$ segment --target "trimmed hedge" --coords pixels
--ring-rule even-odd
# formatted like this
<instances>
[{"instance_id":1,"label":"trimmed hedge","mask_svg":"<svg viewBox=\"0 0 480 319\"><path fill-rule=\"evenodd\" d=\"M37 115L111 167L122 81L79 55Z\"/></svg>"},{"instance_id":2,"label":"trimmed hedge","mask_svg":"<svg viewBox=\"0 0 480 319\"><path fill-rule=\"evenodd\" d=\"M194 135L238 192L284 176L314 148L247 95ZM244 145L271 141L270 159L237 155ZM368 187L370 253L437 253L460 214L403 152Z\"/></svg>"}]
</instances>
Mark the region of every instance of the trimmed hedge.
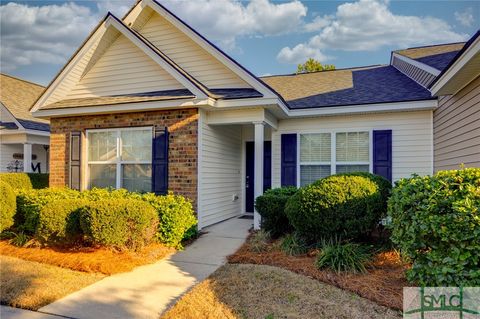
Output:
<instances>
[{"instance_id":1,"label":"trimmed hedge","mask_svg":"<svg viewBox=\"0 0 480 319\"><path fill-rule=\"evenodd\" d=\"M338 236L348 239L357 238L372 231L381 218L383 205L378 186L368 178L357 176L337 176L333 175L318 181L306 187L300 189L288 200L285 211L290 222L298 233L310 241L316 242L324 238L331 238Z\"/></svg>"},{"instance_id":2,"label":"trimmed hedge","mask_svg":"<svg viewBox=\"0 0 480 319\"><path fill-rule=\"evenodd\" d=\"M152 193L147 193L142 196L142 199L152 205L157 211L159 220L157 236L159 241L168 246L179 248L182 248L181 243L183 239L189 236L189 230L198 223L197 222L191 202L183 196L175 195L171 193L163 196L156 196Z\"/></svg>"},{"instance_id":3,"label":"trimmed hedge","mask_svg":"<svg viewBox=\"0 0 480 319\"><path fill-rule=\"evenodd\" d=\"M28 190L33 188L32 183L28 175L24 173L0 173L0 181L2 181L10 185L15 191L24 189Z\"/></svg>"},{"instance_id":4,"label":"trimmed hedge","mask_svg":"<svg viewBox=\"0 0 480 319\"><path fill-rule=\"evenodd\" d=\"M36 189L41 189L49 187L49 174L47 173L27 173L28 177L29 177L33 188Z\"/></svg>"},{"instance_id":5,"label":"trimmed hedge","mask_svg":"<svg viewBox=\"0 0 480 319\"><path fill-rule=\"evenodd\" d=\"M80 226L80 209L90 203L84 199L60 199L48 203L40 209L38 226L36 232L36 238L45 243L59 244L68 244L80 240L82 233Z\"/></svg>"},{"instance_id":6,"label":"trimmed hedge","mask_svg":"<svg viewBox=\"0 0 480 319\"><path fill-rule=\"evenodd\" d=\"M412 261L413 265L411 269L407 271L407 277L410 281L427 286L480 286L480 168L469 168L461 170L443 171L431 176L422 177L416 176L398 181L395 186L388 204L388 213L392 220L390 227L392 231L391 240L398 246L402 253Z\"/></svg>"},{"instance_id":7,"label":"trimmed hedge","mask_svg":"<svg viewBox=\"0 0 480 319\"><path fill-rule=\"evenodd\" d=\"M4 181L0 180L0 232L9 228L14 225L14 217L16 210L16 198L15 193L12 187Z\"/></svg>"},{"instance_id":8,"label":"trimmed hedge","mask_svg":"<svg viewBox=\"0 0 480 319\"><path fill-rule=\"evenodd\" d=\"M262 217L262 228L269 232L272 237L276 238L294 230L285 213L285 207L289 198L297 192L297 188L292 186L285 187L267 190L264 194L258 197L255 202L255 208Z\"/></svg>"},{"instance_id":9,"label":"trimmed hedge","mask_svg":"<svg viewBox=\"0 0 480 319\"><path fill-rule=\"evenodd\" d=\"M152 242L156 233L158 222L158 218L156 210L150 205L144 201L133 199L110 199L99 201L91 202L80 209L80 222L81 228L88 241L95 245L118 248L123 249L127 248L136 250Z\"/></svg>"}]
</instances>

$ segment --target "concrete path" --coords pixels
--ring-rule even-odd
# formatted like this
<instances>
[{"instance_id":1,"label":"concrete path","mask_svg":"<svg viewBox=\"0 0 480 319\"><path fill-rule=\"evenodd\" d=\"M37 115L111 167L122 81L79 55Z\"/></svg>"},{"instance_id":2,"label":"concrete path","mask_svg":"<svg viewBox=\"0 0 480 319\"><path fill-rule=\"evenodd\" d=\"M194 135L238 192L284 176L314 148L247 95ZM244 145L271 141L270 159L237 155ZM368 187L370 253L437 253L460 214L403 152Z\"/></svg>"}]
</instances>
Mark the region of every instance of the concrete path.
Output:
<instances>
[{"instance_id":1,"label":"concrete path","mask_svg":"<svg viewBox=\"0 0 480 319\"><path fill-rule=\"evenodd\" d=\"M3 319L62 319L65 317L53 315L27 310L16 308L0 305L0 318Z\"/></svg>"},{"instance_id":2,"label":"concrete path","mask_svg":"<svg viewBox=\"0 0 480 319\"><path fill-rule=\"evenodd\" d=\"M206 233L184 250L154 264L138 267L131 272L110 276L68 296L43 307L38 311L73 318L84 319L121 318L157 318L166 310L182 295L197 283L203 280L226 262L226 257L236 251L244 242L252 225L252 220L235 218L204 229ZM1 318L17 318L7 316Z\"/></svg>"}]
</instances>

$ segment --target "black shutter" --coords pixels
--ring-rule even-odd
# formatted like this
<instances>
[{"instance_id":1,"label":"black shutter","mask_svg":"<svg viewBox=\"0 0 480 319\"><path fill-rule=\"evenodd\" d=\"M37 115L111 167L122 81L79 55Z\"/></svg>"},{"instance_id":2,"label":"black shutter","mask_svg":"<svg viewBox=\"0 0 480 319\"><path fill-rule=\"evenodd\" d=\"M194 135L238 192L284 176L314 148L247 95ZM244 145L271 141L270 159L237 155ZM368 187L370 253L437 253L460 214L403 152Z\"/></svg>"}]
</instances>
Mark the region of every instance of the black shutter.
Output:
<instances>
[{"instance_id":1,"label":"black shutter","mask_svg":"<svg viewBox=\"0 0 480 319\"><path fill-rule=\"evenodd\" d=\"M70 132L70 157L69 180L69 186L71 189L80 190L81 184L81 169L80 171L81 165L81 132Z\"/></svg>"},{"instance_id":2,"label":"black shutter","mask_svg":"<svg viewBox=\"0 0 480 319\"><path fill-rule=\"evenodd\" d=\"M154 134L152 145L152 190L156 195L162 194L166 194L168 190L168 159L169 137L168 128L164 128L166 129L160 130L155 129Z\"/></svg>"},{"instance_id":3,"label":"black shutter","mask_svg":"<svg viewBox=\"0 0 480 319\"><path fill-rule=\"evenodd\" d=\"M379 130L377 131L373 131L373 173L382 176L386 178L390 181L392 181L392 130Z\"/></svg>"},{"instance_id":4,"label":"black shutter","mask_svg":"<svg viewBox=\"0 0 480 319\"><path fill-rule=\"evenodd\" d=\"M281 186L297 186L297 134L282 134L281 137Z\"/></svg>"}]
</instances>

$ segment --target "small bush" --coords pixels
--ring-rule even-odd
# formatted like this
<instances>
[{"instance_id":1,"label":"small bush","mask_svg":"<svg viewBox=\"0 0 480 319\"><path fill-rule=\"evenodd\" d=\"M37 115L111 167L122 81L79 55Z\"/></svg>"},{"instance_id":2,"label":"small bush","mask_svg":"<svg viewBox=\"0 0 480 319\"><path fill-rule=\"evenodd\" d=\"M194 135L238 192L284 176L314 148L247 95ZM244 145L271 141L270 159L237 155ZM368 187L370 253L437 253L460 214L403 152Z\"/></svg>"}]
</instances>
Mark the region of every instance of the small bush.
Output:
<instances>
[{"instance_id":1,"label":"small bush","mask_svg":"<svg viewBox=\"0 0 480 319\"><path fill-rule=\"evenodd\" d=\"M2 181L10 185L15 191L25 189L32 189L32 183L28 175L24 173L0 173L0 181Z\"/></svg>"},{"instance_id":2,"label":"small bush","mask_svg":"<svg viewBox=\"0 0 480 319\"><path fill-rule=\"evenodd\" d=\"M252 234L252 235L249 239L249 246L250 250L256 253L264 252L267 250L270 239L271 238L269 233L263 230L259 230Z\"/></svg>"},{"instance_id":3,"label":"small bush","mask_svg":"<svg viewBox=\"0 0 480 319\"><path fill-rule=\"evenodd\" d=\"M302 237L295 233L291 234L288 234L284 237L282 239L280 245L281 250L285 253L292 256L306 254L308 251L308 246L306 242Z\"/></svg>"},{"instance_id":4,"label":"small bush","mask_svg":"<svg viewBox=\"0 0 480 319\"><path fill-rule=\"evenodd\" d=\"M38 227L36 231L36 238L45 243L66 244L80 240L82 234L80 226L80 209L89 203L86 199L63 199L50 202L41 208L39 215L39 220Z\"/></svg>"},{"instance_id":5,"label":"small bush","mask_svg":"<svg viewBox=\"0 0 480 319\"><path fill-rule=\"evenodd\" d=\"M0 180L0 232L1 232L13 226L14 222L14 217L16 210L16 197L14 191L11 186L4 181Z\"/></svg>"},{"instance_id":6,"label":"small bush","mask_svg":"<svg viewBox=\"0 0 480 319\"><path fill-rule=\"evenodd\" d=\"M28 176L34 189L40 189L47 188L49 185L49 174L47 173L27 173Z\"/></svg>"},{"instance_id":7,"label":"small bush","mask_svg":"<svg viewBox=\"0 0 480 319\"><path fill-rule=\"evenodd\" d=\"M359 176L338 176L334 175L320 180L309 186L302 188L288 200L285 211L290 222L298 233L309 241L316 242L323 238L331 238L338 235L350 239L357 238L372 231L382 216L382 201L377 185L367 178Z\"/></svg>"},{"instance_id":8,"label":"small bush","mask_svg":"<svg viewBox=\"0 0 480 319\"><path fill-rule=\"evenodd\" d=\"M136 250L152 242L156 232L158 224L158 218L155 209L150 205L140 200L130 199L111 199L107 200L91 202L80 209L80 222L81 228L87 240L96 245L124 249L126 248Z\"/></svg>"},{"instance_id":9,"label":"small bush","mask_svg":"<svg viewBox=\"0 0 480 319\"><path fill-rule=\"evenodd\" d=\"M269 232L273 238L281 236L289 232L293 229L285 213L285 206L289 198L295 194L298 188L290 186L291 187L285 187L267 190L264 194L258 197L255 202L255 208L262 217L262 228Z\"/></svg>"},{"instance_id":10,"label":"small bush","mask_svg":"<svg viewBox=\"0 0 480 319\"><path fill-rule=\"evenodd\" d=\"M411 269L407 271L407 277L410 281L427 286L480 286L480 168L469 168L461 170L443 171L431 176L422 177L416 176L398 181L395 186L388 204L388 213L391 218L392 240L399 248L403 255L411 260L413 264Z\"/></svg>"},{"instance_id":11,"label":"small bush","mask_svg":"<svg viewBox=\"0 0 480 319\"><path fill-rule=\"evenodd\" d=\"M328 268L338 273L341 272L351 272L355 273L359 272L362 273L366 272L365 264L371 259L371 255L367 247L362 246L359 244L347 242L348 243L342 243L336 240L331 240L329 241L324 241L320 252L317 257L316 264L317 268L321 269Z\"/></svg>"},{"instance_id":12,"label":"small bush","mask_svg":"<svg viewBox=\"0 0 480 319\"><path fill-rule=\"evenodd\" d=\"M181 243L187 234L188 235L187 231L191 229L197 222L191 202L183 196L177 195L173 195L172 193L162 196L156 196L152 193L147 193L142 196L142 199L153 206L157 212L159 220L157 236L160 242L171 247L181 248Z\"/></svg>"}]
</instances>

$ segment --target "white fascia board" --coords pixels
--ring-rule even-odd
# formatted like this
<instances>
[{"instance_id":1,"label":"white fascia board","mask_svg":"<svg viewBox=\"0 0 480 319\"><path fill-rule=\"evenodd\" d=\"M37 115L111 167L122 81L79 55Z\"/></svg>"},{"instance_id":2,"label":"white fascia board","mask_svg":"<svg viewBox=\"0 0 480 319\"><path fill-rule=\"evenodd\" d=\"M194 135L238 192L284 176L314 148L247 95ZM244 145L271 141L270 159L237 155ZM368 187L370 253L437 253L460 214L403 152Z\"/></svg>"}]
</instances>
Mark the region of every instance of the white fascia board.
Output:
<instances>
[{"instance_id":1,"label":"white fascia board","mask_svg":"<svg viewBox=\"0 0 480 319\"><path fill-rule=\"evenodd\" d=\"M10 135L23 134L27 134L41 136L49 137L50 136L50 132L44 131L35 130L27 129L22 129L20 130L0 130L0 135Z\"/></svg>"},{"instance_id":2,"label":"white fascia board","mask_svg":"<svg viewBox=\"0 0 480 319\"><path fill-rule=\"evenodd\" d=\"M435 76L438 76L441 72L441 71L435 68L430 66L423 63L407 57L397 53L393 52L392 60L393 59L393 57L397 58L412 65L425 71Z\"/></svg>"},{"instance_id":3,"label":"white fascia board","mask_svg":"<svg viewBox=\"0 0 480 319\"><path fill-rule=\"evenodd\" d=\"M39 110L33 113L35 116L40 118L63 117L85 115L102 114L128 112L133 112L150 111L180 108L192 108L206 106L211 106L211 103L209 99L197 99L193 100L189 100L182 103L177 100L161 101L153 101L133 103L129 103L109 105L95 106L74 107L54 109Z\"/></svg>"},{"instance_id":4,"label":"white fascia board","mask_svg":"<svg viewBox=\"0 0 480 319\"><path fill-rule=\"evenodd\" d=\"M275 93L252 75L234 62L223 53L209 43L205 39L188 27L176 17L156 2L152 0L143 0L147 6L151 7L155 11L176 27L213 56L242 79L258 91L268 98L277 97Z\"/></svg>"},{"instance_id":5,"label":"white fascia board","mask_svg":"<svg viewBox=\"0 0 480 319\"><path fill-rule=\"evenodd\" d=\"M436 96L439 91L463 68L480 50L480 37L478 37L473 44L468 47L467 49L445 72L434 84L430 89L432 95Z\"/></svg>"}]
</instances>

